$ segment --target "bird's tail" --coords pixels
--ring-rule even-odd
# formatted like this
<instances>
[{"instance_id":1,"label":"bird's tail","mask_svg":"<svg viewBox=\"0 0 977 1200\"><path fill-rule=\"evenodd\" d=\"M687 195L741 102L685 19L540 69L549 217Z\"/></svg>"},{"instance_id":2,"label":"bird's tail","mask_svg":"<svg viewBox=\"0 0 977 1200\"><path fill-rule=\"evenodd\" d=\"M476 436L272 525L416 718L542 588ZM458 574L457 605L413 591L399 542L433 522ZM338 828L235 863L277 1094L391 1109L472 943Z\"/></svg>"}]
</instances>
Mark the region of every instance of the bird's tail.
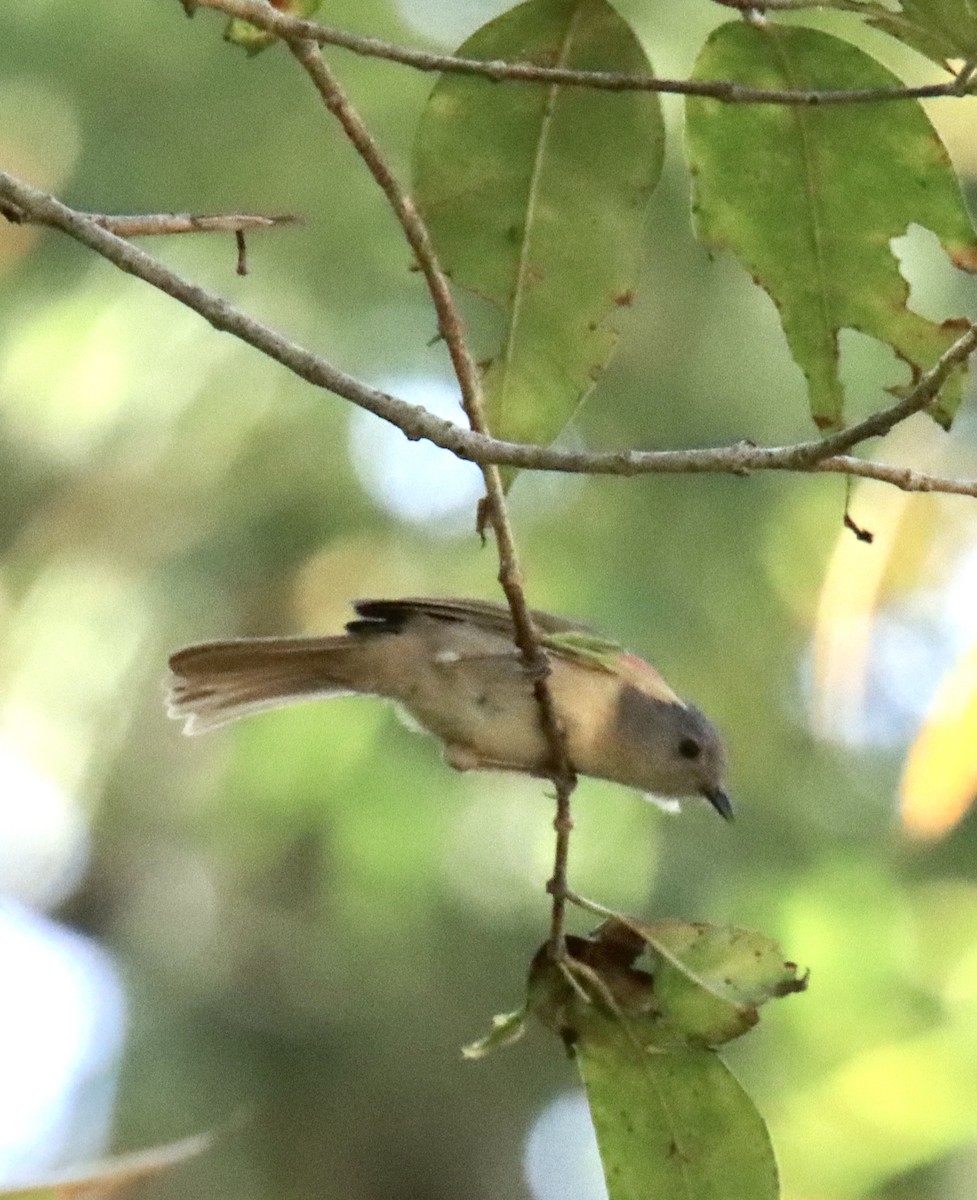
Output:
<instances>
[{"instance_id":1,"label":"bird's tail","mask_svg":"<svg viewBox=\"0 0 977 1200\"><path fill-rule=\"evenodd\" d=\"M180 649L171 656L167 710L170 716L183 721L185 734L203 733L244 716L304 700L334 697L358 690L352 685L356 654L349 636L338 637L245 639L197 644Z\"/></svg>"}]
</instances>

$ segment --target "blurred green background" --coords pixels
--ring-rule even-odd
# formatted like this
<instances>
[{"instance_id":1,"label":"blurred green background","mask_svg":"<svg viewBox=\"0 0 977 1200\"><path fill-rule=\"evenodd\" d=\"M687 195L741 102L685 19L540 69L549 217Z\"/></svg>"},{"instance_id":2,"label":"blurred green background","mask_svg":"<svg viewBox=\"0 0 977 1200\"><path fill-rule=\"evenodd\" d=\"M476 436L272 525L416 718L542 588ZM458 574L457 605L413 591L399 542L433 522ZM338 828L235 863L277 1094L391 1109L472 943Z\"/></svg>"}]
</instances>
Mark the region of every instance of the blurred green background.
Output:
<instances>
[{"instance_id":1,"label":"blurred green background","mask_svg":"<svg viewBox=\"0 0 977 1200\"><path fill-rule=\"evenodd\" d=\"M521 999L527 961L546 934L552 807L545 788L519 779L457 777L383 706L353 700L295 708L190 742L163 716L161 684L167 651L194 638L338 629L354 596L415 593L496 595L494 552L472 535L473 471L312 389L62 237L6 224L0 230L0 1180L14 1183L101 1155L218 1129L215 1149L153 1184L154 1197L596 1200L603 1194L585 1108L559 1044L542 1032L478 1065L462 1062L458 1049ZM977 511L972 500L904 497L876 485L853 489L853 517L878 535L868 547L841 529L846 489L838 477L521 478L511 500L532 603L588 620L647 656L726 730L739 820L727 828L703 804L669 819L624 790L584 780L576 796L571 878L581 892L636 913L757 926L812 972L810 992L777 1005L727 1057L770 1122L789 1200L964 1200L977 1194L977 827L972 819L925 841L906 835L897 802L902 766L941 685L977 640ZM98 211L252 211L301 213L303 227L249 238L251 275L237 278L231 238L175 238L148 246L168 263L367 380L450 414L454 395L429 306L392 219L290 56L276 48L252 60L222 43L219 15L185 18L177 0L5 0L0 48L0 164L81 208ZM773 307L731 260L709 261L690 236L678 100L668 98L669 168L651 209L644 280L614 360L567 441L605 448L790 441L811 436L801 375L789 360ZM505 6L492 0L332 0L330 23L416 45L449 48ZM402 174L430 77L334 51L329 56ZM705 33L726 15L705 0L621 0L660 74L687 75ZM933 316L977 314L970 283L956 279L929 235L915 230L898 245L918 308ZM883 448L895 460L954 474L977 473L973 396L949 438L917 418ZM901 370L883 350L847 334L843 341L851 414L877 406ZM974 100L931 109L966 181L977 168ZM873 34L855 34L912 82L933 78L933 68Z\"/></svg>"}]
</instances>

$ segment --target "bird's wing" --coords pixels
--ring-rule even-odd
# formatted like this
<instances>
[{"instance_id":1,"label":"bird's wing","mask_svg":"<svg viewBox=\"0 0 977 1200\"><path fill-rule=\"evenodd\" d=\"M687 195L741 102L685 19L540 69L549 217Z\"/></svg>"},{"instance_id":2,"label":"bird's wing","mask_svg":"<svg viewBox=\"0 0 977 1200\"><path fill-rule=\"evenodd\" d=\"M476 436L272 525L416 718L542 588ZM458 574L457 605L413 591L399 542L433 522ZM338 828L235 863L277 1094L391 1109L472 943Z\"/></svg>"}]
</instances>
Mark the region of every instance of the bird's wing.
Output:
<instances>
[{"instance_id":1,"label":"bird's wing","mask_svg":"<svg viewBox=\"0 0 977 1200\"><path fill-rule=\"evenodd\" d=\"M530 610L534 623L542 635L543 646L553 655L584 667L613 674L653 697L668 703L683 703L651 665L625 651L619 644L596 633L585 624L539 610ZM479 629L512 639L511 612L506 604L463 598L405 598L393 600L361 600L354 603L355 611L364 619L346 626L351 632L390 631L402 625L414 614L423 614L439 619L467 623ZM491 657L495 652L474 649L462 657Z\"/></svg>"},{"instance_id":2,"label":"bird's wing","mask_svg":"<svg viewBox=\"0 0 977 1200\"><path fill-rule=\"evenodd\" d=\"M412 614L421 613L435 618L468 622L487 630L512 637L512 623L510 611L507 605L495 602L462 598L405 598L392 600L359 600L354 602L354 610L362 617L389 626L402 625ZM581 634L589 633L588 626L550 613L532 610L531 615L536 626L544 634L577 632Z\"/></svg>"}]
</instances>

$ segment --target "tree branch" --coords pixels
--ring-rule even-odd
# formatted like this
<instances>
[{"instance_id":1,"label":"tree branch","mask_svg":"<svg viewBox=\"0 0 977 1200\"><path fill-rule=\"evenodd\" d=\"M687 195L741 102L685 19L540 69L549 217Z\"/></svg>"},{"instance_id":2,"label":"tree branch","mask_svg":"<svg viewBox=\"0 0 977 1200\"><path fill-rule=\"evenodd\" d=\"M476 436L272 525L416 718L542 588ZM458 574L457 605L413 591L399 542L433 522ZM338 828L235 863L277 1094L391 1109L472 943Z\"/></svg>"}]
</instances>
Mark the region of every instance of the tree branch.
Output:
<instances>
[{"instance_id":1,"label":"tree branch","mask_svg":"<svg viewBox=\"0 0 977 1200\"><path fill-rule=\"evenodd\" d=\"M324 45L335 45L362 56L378 58L427 72L475 75L494 81L572 86L607 91L644 91L705 97L725 103L813 106L871 103L960 96L960 88L955 76L945 83L908 87L837 90L793 90L753 88L727 80L666 80L649 75L574 70L495 60L488 61L434 54L351 33L310 20L299 19L272 8L265 0L195 0L195 7L211 8L245 20L287 41L305 39Z\"/></svg>"},{"instance_id":2,"label":"tree branch","mask_svg":"<svg viewBox=\"0 0 977 1200\"><path fill-rule=\"evenodd\" d=\"M857 0L713 0L719 5L741 11L755 11L759 12L776 11L797 11L821 8L828 8L837 10L864 13L865 9Z\"/></svg>"},{"instance_id":3,"label":"tree branch","mask_svg":"<svg viewBox=\"0 0 977 1200\"><path fill-rule=\"evenodd\" d=\"M0 171L0 212L12 205L47 225L59 229L119 267L182 303L218 329L248 344L310 384L341 397L398 427L409 440L427 440L464 460L521 469L595 475L693 474L712 473L743 475L766 470L806 473L829 472L873 478L905 490L977 496L977 481L944 479L846 456L849 450L866 440L886 434L896 424L926 407L947 377L975 348L977 332L972 325L903 399L850 428L821 439L776 447L762 447L746 441L719 447L661 450L577 451L505 441L461 427L426 410L363 383L249 315L231 303L186 280L137 247L95 224L89 217L62 204L52 196Z\"/></svg>"},{"instance_id":4,"label":"tree branch","mask_svg":"<svg viewBox=\"0 0 977 1200\"><path fill-rule=\"evenodd\" d=\"M447 345L460 390L462 405L473 433L489 437L480 373L467 345L463 323L424 221L416 205L393 174L378 145L325 62L314 40L288 40L289 49L310 77L328 110L335 116L389 202L424 277L437 316L438 330ZM552 898L550 948L554 958L563 958L569 836L572 826L568 805L577 780L569 759L565 734L549 685L549 660L535 629L527 602L515 539L508 512L500 469L497 464L481 463L486 492L485 511L495 533L499 563L498 580L507 599L513 621L514 637L532 681L540 722L550 753L550 775L557 793L555 869L549 887Z\"/></svg>"},{"instance_id":5,"label":"tree branch","mask_svg":"<svg viewBox=\"0 0 977 1200\"><path fill-rule=\"evenodd\" d=\"M134 215L81 213L95 224L123 238L194 233L239 233L291 224L300 224L302 219L294 215L267 216L256 214L201 214L179 213L139 214ZM4 204L0 210L11 223L29 224L51 224L40 216L26 212L13 204Z\"/></svg>"},{"instance_id":6,"label":"tree branch","mask_svg":"<svg viewBox=\"0 0 977 1200\"><path fill-rule=\"evenodd\" d=\"M922 493L938 493L968 496L977 498L977 480L945 478L917 471L911 468L871 462L848 456L836 456L819 463L817 470L824 472L829 472L871 479L891 485L907 492Z\"/></svg>"}]
</instances>

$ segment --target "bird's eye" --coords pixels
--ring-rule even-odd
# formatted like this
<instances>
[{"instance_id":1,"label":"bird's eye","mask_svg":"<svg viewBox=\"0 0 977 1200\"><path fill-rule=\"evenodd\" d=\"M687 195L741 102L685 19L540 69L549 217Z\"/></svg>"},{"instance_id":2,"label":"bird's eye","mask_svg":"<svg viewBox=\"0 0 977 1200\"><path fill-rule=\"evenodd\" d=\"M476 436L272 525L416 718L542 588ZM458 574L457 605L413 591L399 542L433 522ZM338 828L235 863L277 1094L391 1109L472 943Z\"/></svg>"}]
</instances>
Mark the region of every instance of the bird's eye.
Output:
<instances>
[{"instance_id":1,"label":"bird's eye","mask_svg":"<svg viewBox=\"0 0 977 1200\"><path fill-rule=\"evenodd\" d=\"M681 756L690 760L698 757L701 753L702 748L699 742L691 737L683 737L679 743L678 747L678 751Z\"/></svg>"}]
</instances>

